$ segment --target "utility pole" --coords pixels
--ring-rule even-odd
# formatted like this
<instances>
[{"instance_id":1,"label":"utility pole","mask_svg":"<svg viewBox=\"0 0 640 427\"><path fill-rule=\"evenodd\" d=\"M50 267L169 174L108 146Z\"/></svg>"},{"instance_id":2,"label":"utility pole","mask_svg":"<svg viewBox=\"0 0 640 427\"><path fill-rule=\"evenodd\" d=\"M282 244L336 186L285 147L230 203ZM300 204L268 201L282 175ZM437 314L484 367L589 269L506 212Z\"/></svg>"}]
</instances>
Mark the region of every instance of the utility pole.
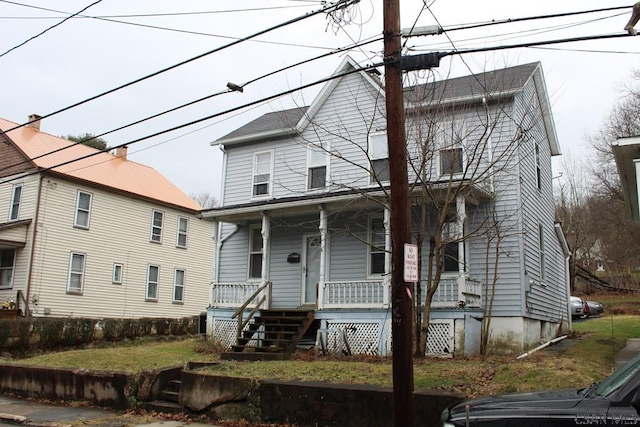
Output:
<instances>
[{"instance_id":1,"label":"utility pole","mask_svg":"<svg viewBox=\"0 0 640 427\"><path fill-rule=\"evenodd\" d=\"M391 279L392 319L393 408L394 427L415 427L415 414L413 392L413 371L411 321L412 317L411 288L404 280L404 243L410 243L410 220L408 198L408 183L403 90L402 83L401 50L402 41L401 36L399 0L383 0L383 21L386 107L388 148L390 175L390 222L392 246L392 274Z\"/></svg>"}]
</instances>

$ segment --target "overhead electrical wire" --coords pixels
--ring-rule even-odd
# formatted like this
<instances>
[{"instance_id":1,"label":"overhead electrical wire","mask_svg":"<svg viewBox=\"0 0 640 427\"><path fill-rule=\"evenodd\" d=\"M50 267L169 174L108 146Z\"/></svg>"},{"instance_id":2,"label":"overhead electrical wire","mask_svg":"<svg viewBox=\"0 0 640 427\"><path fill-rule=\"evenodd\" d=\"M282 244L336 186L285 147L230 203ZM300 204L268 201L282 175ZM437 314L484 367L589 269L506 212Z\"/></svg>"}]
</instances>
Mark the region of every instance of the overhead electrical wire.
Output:
<instances>
[{"instance_id":1,"label":"overhead electrical wire","mask_svg":"<svg viewBox=\"0 0 640 427\"><path fill-rule=\"evenodd\" d=\"M19 44L13 47L1 54L0 53L0 58L17 49L25 45L29 42L41 36L51 30L61 25L70 19L78 15L93 6L101 2L103 0L96 0L96 1L83 8L83 9L65 18L61 21L51 26L37 34L31 37Z\"/></svg>"},{"instance_id":2,"label":"overhead electrical wire","mask_svg":"<svg viewBox=\"0 0 640 427\"><path fill-rule=\"evenodd\" d=\"M170 66L111 89L55 111L41 116L40 119L47 118L97 99L164 73L212 54L223 50L267 33L276 30L319 14L328 12L357 3L360 0L338 0L319 9L291 19L279 24L257 32L208 51L177 63ZM1 132L1 135L34 122L30 121Z\"/></svg>"}]
</instances>

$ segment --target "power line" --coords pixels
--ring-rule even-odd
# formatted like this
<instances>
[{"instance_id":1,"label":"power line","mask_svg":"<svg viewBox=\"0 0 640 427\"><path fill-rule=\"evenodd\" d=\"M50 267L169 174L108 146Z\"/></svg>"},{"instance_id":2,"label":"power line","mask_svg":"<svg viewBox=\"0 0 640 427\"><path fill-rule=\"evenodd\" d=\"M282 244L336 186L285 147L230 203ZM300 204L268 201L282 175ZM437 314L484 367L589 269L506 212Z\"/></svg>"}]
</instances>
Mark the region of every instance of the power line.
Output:
<instances>
[{"instance_id":1,"label":"power line","mask_svg":"<svg viewBox=\"0 0 640 427\"><path fill-rule=\"evenodd\" d=\"M32 37L13 47L1 54L0 53L0 58L6 55L12 51L17 49L25 45L29 42L41 36L52 29L61 25L65 22L83 12L96 4L100 3L103 0L96 0L96 1L83 8L83 9L65 18L61 21L46 29Z\"/></svg>"},{"instance_id":2,"label":"power line","mask_svg":"<svg viewBox=\"0 0 640 427\"><path fill-rule=\"evenodd\" d=\"M50 113L41 116L40 119L44 119L92 101L161 74L225 49L249 40L272 31L292 24L322 13L328 13L359 2L361 0L337 0L336 2L326 5L320 9L292 19L231 42L211 50L157 71L91 97ZM34 122L30 121L14 127L0 133L1 135Z\"/></svg>"}]
</instances>

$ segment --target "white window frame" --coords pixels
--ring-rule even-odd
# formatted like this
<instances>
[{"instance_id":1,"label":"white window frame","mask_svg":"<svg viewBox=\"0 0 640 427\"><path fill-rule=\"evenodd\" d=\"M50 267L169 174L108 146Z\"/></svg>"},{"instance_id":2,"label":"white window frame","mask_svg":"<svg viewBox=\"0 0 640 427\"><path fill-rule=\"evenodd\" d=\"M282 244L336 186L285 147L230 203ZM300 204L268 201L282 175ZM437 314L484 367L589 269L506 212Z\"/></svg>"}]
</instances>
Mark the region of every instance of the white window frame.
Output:
<instances>
[{"instance_id":1,"label":"white window frame","mask_svg":"<svg viewBox=\"0 0 640 427\"><path fill-rule=\"evenodd\" d=\"M115 263L113 264L112 275L112 283L115 284L122 284L124 271L124 265L121 263ZM119 275L118 273L119 270Z\"/></svg>"},{"instance_id":2,"label":"white window frame","mask_svg":"<svg viewBox=\"0 0 640 427\"><path fill-rule=\"evenodd\" d=\"M465 154L463 137L466 131L465 121L459 119L440 122L438 125L437 137L437 145L438 149L437 158L437 175L441 177L448 177L446 176L458 177L463 175L465 171L466 158ZM461 171L452 173L443 169L442 158L442 152L460 150L460 155Z\"/></svg>"},{"instance_id":3,"label":"white window frame","mask_svg":"<svg viewBox=\"0 0 640 427\"><path fill-rule=\"evenodd\" d=\"M378 161L386 161L387 169L387 173L390 177L387 135L387 132L377 132L369 134L368 139L367 153L371 168L369 172L370 180L370 184L375 184L379 181L375 174L374 164ZM384 183L389 181L389 177L383 177L384 179L380 179L380 182Z\"/></svg>"},{"instance_id":4,"label":"white window frame","mask_svg":"<svg viewBox=\"0 0 640 427\"><path fill-rule=\"evenodd\" d=\"M172 296L172 303L184 303L184 293L186 278L186 269L180 269L176 268L174 271L174 282ZM176 298L176 292L179 287L181 290L181 298L179 299ZM178 283L178 276L179 278L178 272L182 272L182 283Z\"/></svg>"},{"instance_id":5,"label":"white window frame","mask_svg":"<svg viewBox=\"0 0 640 427\"><path fill-rule=\"evenodd\" d=\"M539 252L540 274L539 272L541 282L546 282L546 265L545 242L545 236L543 223L539 222L538 224L539 244Z\"/></svg>"},{"instance_id":6,"label":"white window frame","mask_svg":"<svg viewBox=\"0 0 640 427\"><path fill-rule=\"evenodd\" d=\"M78 190L77 194L75 215L74 222L74 227L79 228L85 229L89 229L90 227L91 214L93 194L89 192L81 190ZM81 196L85 195L89 197L89 204L88 208L84 208L80 206ZM79 223L79 213L86 213L86 224Z\"/></svg>"},{"instance_id":7,"label":"white window frame","mask_svg":"<svg viewBox=\"0 0 640 427\"><path fill-rule=\"evenodd\" d=\"M261 230L262 230L261 225L251 225L249 228L248 251L247 274L248 281L256 281L261 280L263 272L262 271L263 260L265 255L263 251L263 242ZM252 261L253 255L258 255L256 254L261 254L260 261L260 276L256 277L252 276ZM257 234L261 237L259 239L260 245L260 251L253 251L254 237L254 233L257 229L260 233Z\"/></svg>"},{"instance_id":8,"label":"white window frame","mask_svg":"<svg viewBox=\"0 0 640 427\"><path fill-rule=\"evenodd\" d=\"M182 216L178 216L177 223L176 247L181 248L187 248L188 240L189 218ZM183 231L181 228L181 224L184 220L185 228ZM184 243L180 243L181 237L184 237Z\"/></svg>"},{"instance_id":9,"label":"white window frame","mask_svg":"<svg viewBox=\"0 0 640 427\"><path fill-rule=\"evenodd\" d=\"M386 272L384 271L385 265L384 258L386 250L385 251L386 233L384 221L384 217L380 215L369 215L367 226L367 277L381 277ZM382 227L381 240L382 248L374 248L374 244L373 221L381 221ZM383 271L379 272L372 272L373 263L372 262L372 256L375 254L382 254L383 258Z\"/></svg>"},{"instance_id":10,"label":"white window frame","mask_svg":"<svg viewBox=\"0 0 640 427\"><path fill-rule=\"evenodd\" d=\"M148 264L147 268L147 272L145 292L145 301L158 301L159 293L160 270L160 266L155 264ZM151 280L151 268L155 268L157 272L157 276L155 281ZM150 296L150 285L155 285L155 296Z\"/></svg>"},{"instance_id":11,"label":"white window frame","mask_svg":"<svg viewBox=\"0 0 640 427\"><path fill-rule=\"evenodd\" d=\"M253 153L253 159L251 181L251 199L262 199L272 197L273 183L274 155L274 149L262 151ZM256 179L265 173L258 170L259 167L258 160L260 156L265 154L269 154L269 165L268 180L256 182ZM256 185L262 185L267 184L267 192L264 194L255 194Z\"/></svg>"},{"instance_id":12,"label":"white window frame","mask_svg":"<svg viewBox=\"0 0 640 427\"><path fill-rule=\"evenodd\" d=\"M0 284L0 289L13 289L13 280L14 276L17 251L16 249L0 249L0 278L4 274L5 271L9 271L9 284L5 285ZM4 267L1 262L2 258L2 254L10 251L14 252L13 253L11 266L6 265Z\"/></svg>"},{"instance_id":13,"label":"white window frame","mask_svg":"<svg viewBox=\"0 0 640 427\"><path fill-rule=\"evenodd\" d=\"M534 144L534 150L535 164L536 184L537 188L540 192L542 189L542 177L540 151L540 146L537 142L535 143Z\"/></svg>"},{"instance_id":14,"label":"white window frame","mask_svg":"<svg viewBox=\"0 0 640 427\"><path fill-rule=\"evenodd\" d=\"M164 212L159 210L153 209L152 212L152 217L150 235L150 242L155 243L162 244L162 238L164 222ZM161 221L159 226L155 224L155 218L156 214L160 214ZM156 240L155 236L158 236ZM156 232L154 231L159 230Z\"/></svg>"},{"instance_id":15,"label":"white window frame","mask_svg":"<svg viewBox=\"0 0 640 427\"><path fill-rule=\"evenodd\" d=\"M68 277L67 286L67 294L77 294L82 295L84 291L84 283L86 267L86 259L87 257L85 253L75 252L71 252L69 259ZM73 262L76 257L80 258L82 261L82 268L79 270L74 268ZM72 288L72 277L79 277L79 288Z\"/></svg>"},{"instance_id":16,"label":"white window frame","mask_svg":"<svg viewBox=\"0 0 640 427\"><path fill-rule=\"evenodd\" d=\"M327 188L329 174L328 147L321 142L319 146L315 144L309 144L307 152L307 164L306 187L308 191L315 191L322 190ZM324 167L325 174L323 186L313 187L311 186L312 182L312 170L319 169Z\"/></svg>"},{"instance_id":17,"label":"white window frame","mask_svg":"<svg viewBox=\"0 0 640 427\"><path fill-rule=\"evenodd\" d=\"M19 213L23 190L24 188L22 183L18 183L13 185L12 190L12 194L11 203L9 209L9 221L15 221L19 219Z\"/></svg>"}]
</instances>

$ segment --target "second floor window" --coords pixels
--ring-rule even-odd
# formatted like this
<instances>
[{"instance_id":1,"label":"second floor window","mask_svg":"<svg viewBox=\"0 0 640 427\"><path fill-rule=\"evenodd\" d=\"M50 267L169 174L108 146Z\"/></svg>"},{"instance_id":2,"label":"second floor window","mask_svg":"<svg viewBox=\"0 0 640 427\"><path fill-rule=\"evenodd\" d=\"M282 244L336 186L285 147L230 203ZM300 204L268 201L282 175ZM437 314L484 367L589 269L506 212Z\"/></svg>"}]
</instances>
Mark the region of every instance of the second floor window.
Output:
<instances>
[{"instance_id":1,"label":"second floor window","mask_svg":"<svg viewBox=\"0 0 640 427\"><path fill-rule=\"evenodd\" d=\"M463 121L457 120L440 123L440 127L437 131L437 145L439 148L439 170L440 175L452 175L464 173L463 143L465 127Z\"/></svg>"},{"instance_id":2,"label":"second floor window","mask_svg":"<svg viewBox=\"0 0 640 427\"><path fill-rule=\"evenodd\" d=\"M85 269L85 263L86 255L81 253L71 253L70 257L69 268L68 282L67 287L67 292L70 293L82 294L83 290Z\"/></svg>"},{"instance_id":3,"label":"second floor window","mask_svg":"<svg viewBox=\"0 0 640 427\"><path fill-rule=\"evenodd\" d=\"M535 152L535 157L536 177L536 181L537 187L540 191L541 189L541 163L540 152L540 148L539 144L536 143L534 148Z\"/></svg>"},{"instance_id":4,"label":"second floor window","mask_svg":"<svg viewBox=\"0 0 640 427\"><path fill-rule=\"evenodd\" d=\"M390 181L390 173L388 157L387 137L386 133L378 133L369 135L368 148L368 154L371 167L371 183Z\"/></svg>"},{"instance_id":5,"label":"second floor window","mask_svg":"<svg viewBox=\"0 0 640 427\"><path fill-rule=\"evenodd\" d=\"M160 211L153 210L152 216L151 235L150 241L160 243L162 242L162 229L163 225L164 213Z\"/></svg>"},{"instance_id":6,"label":"second floor window","mask_svg":"<svg viewBox=\"0 0 640 427\"><path fill-rule=\"evenodd\" d=\"M326 187L327 163L327 157L326 148L322 146L319 147L315 146L311 146L308 151L308 176L307 189L320 189Z\"/></svg>"},{"instance_id":7,"label":"second floor window","mask_svg":"<svg viewBox=\"0 0 640 427\"><path fill-rule=\"evenodd\" d=\"M13 249L6 249L4 250L0 250L0 289L11 289L13 285L13 276L15 253L16 251Z\"/></svg>"},{"instance_id":8,"label":"second floor window","mask_svg":"<svg viewBox=\"0 0 640 427\"><path fill-rule=\"evenodd\" d=\"M123 264L118 263L114 263L113 266L112 279L112 283L117 284L121 284L123 279Z\"/></svg>"},{"instance_id":9,"label":"second floor window","mask_svg":"<svg viewBox=\"0 0 640 427\"><path fill-rule=\"evenodd\" d=\"M249 252L249 279L258 279L262 277L262 261L263 257L262 250L263 241L260 227L251 227L250 231Z\"/></svg>"},{"instance_id":10,"label":"second floor window","mask_svg":"<svg viewBox=\"0 0 640 427\"><path fill-rule=\"evenodd\" d=\"M544 228L542 224L543 223L539 223L539 251L540 273L540 280L545 282L546 278L545 254L544 233Z\"/></svg>"},{"instance_id":11,"label":"second floor window","mask_svg":"<svg viewBox=\"0 0 640 427\"><path fill-rule=\"evenodd\" d=\"M383 217L371 217L369 221L369 275L377 275L385 273L385 231Z\"/></svg>"},{"instance_id":12,"label":"second floor window","mask_svg":"<svg viewBox=\"0 0 640 427\"><path fill-rule=\"evenodd\" d=\"M188 222L188 218L184 217L178 217L178 224L177 239L176 246L184 248L188 247L187 246L187 242Z\"/></svg>"},{"instance_id":13,"label":"second floor window","mask_svg":"<svg viewBox=\"0 0 640 427\"><path fill-rule=\"evenodd\" d=\"M254 154L252 185L252 197L263 197L271 195L271 186L273 163L273 151L267 151Z\"/></svg>"},{"instance_id":14,"label":"second floor window","mask_svg":"<svg viewBox=\"0 0 640 427\"><path fill-rule=\"evenodd\" d=\"M22 184L17 184L13 186L12 193L12 197L9 216L9 221L17 220L19 217L19 209L21 201L22 189Z\"/></svg>"},{"instance_id":15,"label":"second floor window","mask_svg":"<svg viewBox=\"0 0 640 427\"><path fill-rule=\"evenodd\" d=\"M87 192L82 191L78 191L77 197L76 212L74 226L82 228L89 228L90 218L92 199L92 194Z\"/></svg>"}]
</instances>

